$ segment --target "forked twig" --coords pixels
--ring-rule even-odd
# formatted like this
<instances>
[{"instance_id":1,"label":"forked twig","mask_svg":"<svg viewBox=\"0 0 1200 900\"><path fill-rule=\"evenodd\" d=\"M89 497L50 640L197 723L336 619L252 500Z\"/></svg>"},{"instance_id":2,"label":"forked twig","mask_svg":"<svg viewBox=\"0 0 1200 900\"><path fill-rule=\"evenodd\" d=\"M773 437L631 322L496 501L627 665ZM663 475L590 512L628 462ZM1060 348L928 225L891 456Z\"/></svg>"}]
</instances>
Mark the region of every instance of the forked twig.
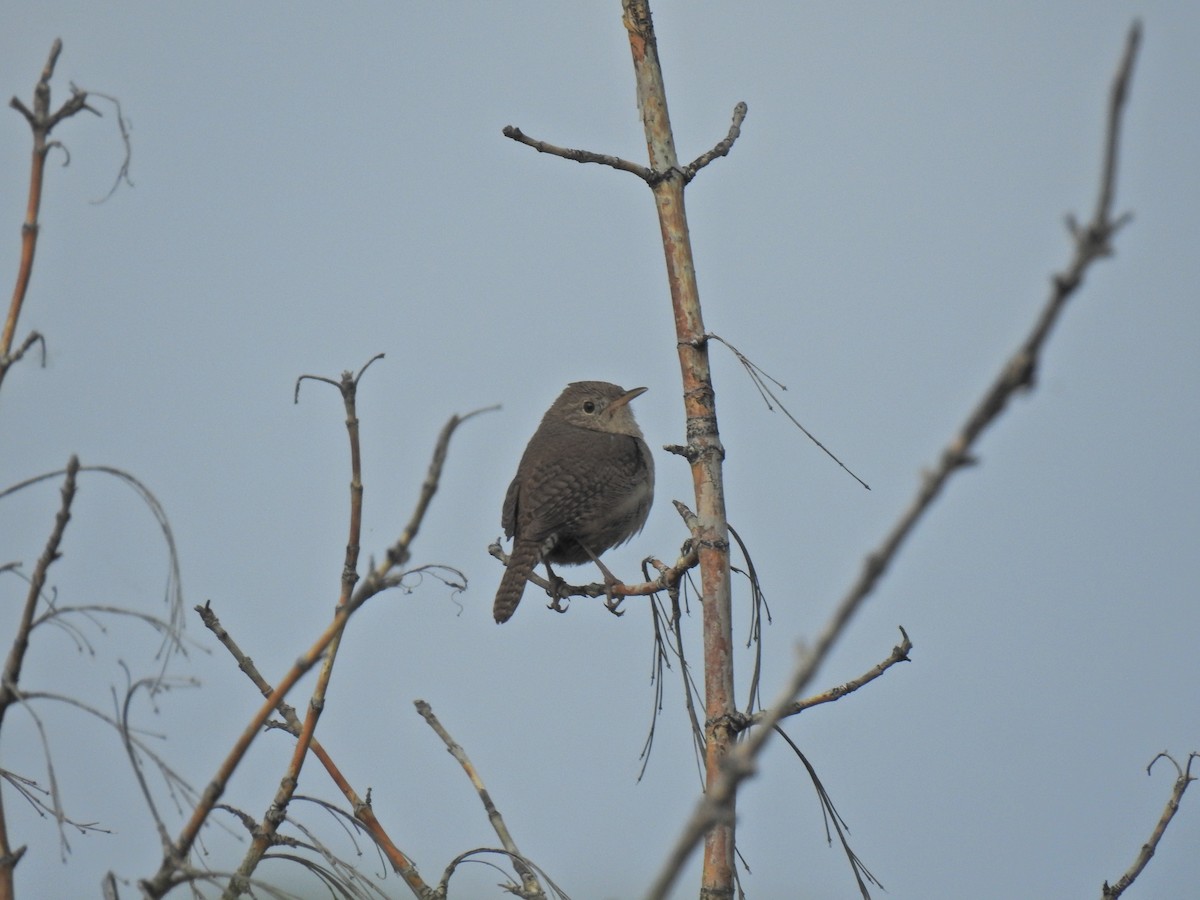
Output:
<instances>
[{"instance_id":1,"label":"forked twig","mask_svg":"<svg viewBox=\"0 0 1200 900\"><path fill-rule=\"evenodd\" d=\"M1183 795L1190 783L1197 779L1191 773L1192 763L1200 757L1200 752L1194 751L1189 754L1186 765L1182 767L1170 754L1164 751L1157 754L1147 767L1147 775L1151 774L1152 768L1159 759L1168 759L1173 765L1178 773L1166 805L1149 839L1139 850L1134 862L1126 872L1111 886L1106 881L1102 888L1101 900L1116 900L1139 876L1151 860L1170 822L1178 811Z\"/></svg>"},{"instance_id":2,"label":"forked twig","mask_svg":"<svg viewBox=\"0 0 1200 900\"><path fill-rule=\"evenodd\" d=\"M350 805L354 816L362 825L388 860L394 870L405 882L417 897L422 898L432 895L432 890L422 879L414 864L394 843L373 812L369 794L366 800L362 799L318 739L314 735L309 748L321 763ZM205 625L228 651L241 669L264 697L270 697L274 690L261 674L251 658L244 653L236 641L221 624L210 604L194 608ZM277 710L284 718L288 731L296 737L301 733L302 724L293 707L285 701L281 701Z\"/></svg>"},{"instance_id":3,"label":"forked twig","mask_svg":"<svg viewBox=\"0 0 1200 900\"><path fill-rule=\"evenodd\" d=\"M669 173L661 172L616 156L558 146L526 135L520 128L510 125L503 128L502 132L504 136L534 149L540 153L545 153L580 163L593 163L634 174L652 187L666 178ZM741 128L748 111L746 102L739 102L735 107L730 128L726 136L708 151L680 170L685 184L694 179L700 170L718 158L727 156L741 132Z\"/></svg>"},{"instance_id":4,"label":"forked twig","mask_svg":"<svg viewBox=\"0 0 1200 900\"><path fill-rule=\"evenodd\" d=\"M51 112L51 81L62 47L61 39L55 39L40 77L34 88L32 110L14 95L8 104L25 118L32 131L33 148L26 213L22 228L22 244L17 276L7 315L0 333L0 385L11 367L20 360L35 340L41 340L35 333L30 335L16 352L12 351L14 337L31 278L39 227L39 213L43 190L46 157L51 148L58 147L66 151L58 141L50 140L51 133L60 122L85 110L100 116L98 111L88 105L88 94L71 85L71 96L55 111Z\"/></svg>"}]
</instances>

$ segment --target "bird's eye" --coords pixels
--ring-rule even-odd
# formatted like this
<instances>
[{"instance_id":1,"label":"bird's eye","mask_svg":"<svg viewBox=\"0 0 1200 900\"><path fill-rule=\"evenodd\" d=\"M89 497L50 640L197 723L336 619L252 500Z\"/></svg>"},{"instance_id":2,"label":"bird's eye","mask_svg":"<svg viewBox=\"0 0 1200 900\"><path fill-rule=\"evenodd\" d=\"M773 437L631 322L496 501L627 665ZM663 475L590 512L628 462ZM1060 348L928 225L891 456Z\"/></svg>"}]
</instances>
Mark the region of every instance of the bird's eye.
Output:
<instances>
[{"instance_id":1,"label":"bird's eye","mask_svg":"<svg viewBox=\"0 0 1200 900\"><path fill-rule=\"evenodd\" d=\"M586 413L591 414L595 412L596 408L596 404L592 401L588 400L583 405L583 409Z\"/></svg>"}]
</instances>

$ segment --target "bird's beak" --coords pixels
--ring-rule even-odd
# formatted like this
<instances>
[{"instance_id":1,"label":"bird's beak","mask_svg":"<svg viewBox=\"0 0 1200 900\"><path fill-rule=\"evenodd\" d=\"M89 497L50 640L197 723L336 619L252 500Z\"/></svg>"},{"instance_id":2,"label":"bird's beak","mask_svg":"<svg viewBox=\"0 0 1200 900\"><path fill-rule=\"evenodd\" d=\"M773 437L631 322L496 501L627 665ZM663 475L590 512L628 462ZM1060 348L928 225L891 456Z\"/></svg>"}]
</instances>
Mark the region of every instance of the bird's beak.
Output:
<instances>
[{"instance_id":1,"label":"bird's beak","mask_svg":"<svg viewBox=\"0 0 1200 900\"><path fill-rule=\"evenodd\" d=\"M638 387L629 390L609 404L608 411L611 412L616 409L629 403L629 402L647 391L648 387Z\"/></svg>"}]
</instances>

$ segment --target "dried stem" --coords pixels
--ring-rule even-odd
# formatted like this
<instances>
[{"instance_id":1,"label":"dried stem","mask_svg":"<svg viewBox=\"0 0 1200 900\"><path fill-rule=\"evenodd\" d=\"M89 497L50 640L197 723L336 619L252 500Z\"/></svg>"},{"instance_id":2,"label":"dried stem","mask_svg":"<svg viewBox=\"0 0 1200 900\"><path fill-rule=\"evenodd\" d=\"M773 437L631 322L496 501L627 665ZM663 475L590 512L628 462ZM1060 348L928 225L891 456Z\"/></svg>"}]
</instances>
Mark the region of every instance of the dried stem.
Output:
<instances>
[{"instance_id":1,"label":"dried stem","mask_svg":"<svg viewBox=\"0 0 1200 900\"><path fill-rule=\"evenodd\" d=\"M346 621L343 617L342 627L336 631L324 655L323 660L292 755L273 800L257 829L235 877L231 879L223 895L224 900L234 900L248 888L248 879L273 843L279 827L285 820L288 805L298 786L300 773L312 742L316 726L324 707L328 687ZM357 568L360 549L362 510L361 448L356 403L357 388L362 375L379 356L367 361L357 375L345 370L337 384L345 408L351 463L349 530L342 571L341 590L336 611L349 607L354 586L358 579Z\"/></svg>"},{"instance_id":2,"label":"dried stem","mask_svg":"<svg viewBox=\"0 0 1200 900\"><path fill-rule=\"evenodd\" d=\"M909 661L908 655L913 646L904 628L900 627L902 641L894 647L891 655L863 675L810 697L792 702L780 711L779 719L790 717L813 707L838 700L880 677L896 663ZM761 724L766 718L769 711L764 710L745 717L744 727L752 727Z\"/></svg>"},{"instance_id":3,"label":"dried stem","mask_svg":"<svg viewBox=\"0 0 1200 900\"><path fill-rule=\"evenodd\" d=\"M562 147L525 135L520 128L510 125L501 129L504 136L544 153L580 163L591 163L603 165L636 175L652 187L664 178L673 176L671 171L652 169L616 156L585 150ZM699 171L716 159L728 155L740 134L740 130L748 111L746 102L739 102L735 107L730 128L725 138L680 171L685 184L694 179Z\"/></svg>"},{"instance_id":4,"label":"dried stem","mask_svg":"<svg viewBox=\"0 0 1200 900\"><path fill-rule=\"evenodd\" d=\"M317 664L325 650L344 626L346 620L355 609L350 605L338 609L331 624L297 660L279 682L237 739L202 794L190 817L173 843L164 849L164 857L156 874L138 884L145 897L161 897L176 884L189 879L178 874L186 868L187 859L204 823L222 795L230 779L269 716L296 683Z\"/></svg>"},{"instance_id":5,"label":"dried stem","mask_svg":"<svg viewBox=\"0 0 1200 900\"><path fill-rule=\"evenodd\" d=\"M541 153L545 153L581 163L594 163L608 166L621 171L629 172L648 182L653 180L654 174L650 169L615 156L557 146L528 136L515 126L505 126L502 132L506 137L532 148Z\"/></svg>"}]
</instances>

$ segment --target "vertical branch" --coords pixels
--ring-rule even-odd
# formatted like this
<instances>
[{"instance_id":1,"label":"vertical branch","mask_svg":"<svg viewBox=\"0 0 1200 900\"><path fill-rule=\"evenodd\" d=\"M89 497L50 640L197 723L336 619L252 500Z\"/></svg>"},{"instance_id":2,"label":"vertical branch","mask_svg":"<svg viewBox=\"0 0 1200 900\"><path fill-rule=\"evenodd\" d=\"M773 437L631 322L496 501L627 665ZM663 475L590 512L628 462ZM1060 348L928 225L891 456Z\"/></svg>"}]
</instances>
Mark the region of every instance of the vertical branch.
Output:
<instances>
[{"instance_id":1,"label":"vertical branch","mask_svg":"<svg viewBox=\"0 0 1200 900\"><path fill-rule=\"evenodd\" d=\"M300 656L270 694L238 738L206 788L175 841L164 849L163 857L158 870L152 877L139 881L138 886L144 896L150 898L162 897L176 885L188 879L187 873L181 874L202 827L223 793L231 777L272 712L276 709L297 682L323 658L328 648L338 640L350 615L376 592L362 593L348 600L348 592L345 588L331 623L304 654ZM343 385L347 378L356 384L367 367L383 354L368 361L356 376L344 375L342 382L307 374L296 381L296 394L298 398L300 382L306 378L332 384L345 392ZM358 547L357 529L361 514L352 512L351 532L352 538L346 556L357 561ZM359 576L352 569L343 571L343 586L356 583ZM358 459L356 420L352 415L354 443L352 450L356 472ZM361 482L356 478L357 491L352 483L352 508L355 496L361 502ZM307 738L301 738L306 753L311 737L311 730Z\"/></svg>"},{"instance_id":2,"label":"vertical branch","mask_svg":"<svg viewBox=\"0 0 1200 900\"><path fill-rule=\"evenodd\" d=\"M18 684L34 621L34 614L44 586L49 567L59 558L59 547L71 516L70 511L76 488L76 478L80 465L78 458L72 455L67 467L66 476L61 492L62 501L54 527L30 579L29 588L15 637L4 666L0 682L0 724L8 708L19 699ZM2 801L0 796L0 900L11 900L14 895L13 872L25 849L12 850L8 837Z\"/></svg>"},{"instance_id":3,"label":"vertical branch","mask_svg":"<svg viewBox=\"0 0 1200 900\"><path fill-rule=\"evenodd\" d=\"M684 203L685 173L680 169L674 145L661 70L648 0L622 0L624 24L628 31L636 77L638 105L643 120L652 174L651 183L659 218L675 320L686 418L687 456L691 465L698 518L693 535L699 553L703 607L706 724L705 769L707 786L719 779L723 760L734 743L735 733L731 725L736 710L734 697L728 537L722 475L724 451L719 439L710 367ZM734 832L732 815L711 828L706 837L701 896L713 898L732 896Z\"/></svg>"},{"instance_id":4,"label":"vertical branch","mask_svg":"<svg viewBox=\"0 0 1200 900\"><path fill-rule=\"evenodd\" d=\"M61 39L56 39L34 90L33 109L29 109L16 97L11 98L9 105L25 117L32 131L33 143L29 191L25 219L22 225L22 245L18 271L8 312L0 336L0 385L9 369L33 342L27 340L14 355L12 348L15 332L31 278L39 226L40 201L42 197L45 162L49 149L58 143L48 140L53 128L61 121L85 109L96 112L86 105L87 93L73 88L71 97L56 111L50 112L51 94L50 83L62 46Z\"/></svg>"},{"instance_id":5,"label":"vertical branch","mask_svg":"<svg viewBox=\"0 0 1200 900\"><path fill-rule=\"evenodd\" d=\"M341 617L342 627L336 631L326 651L294 750L276 793L234 877L230 881L223 895L228 900L238 897L249 887L249 878L274 841L280 825L284 822L288 806L297 788L300 772L313 740L316 726L323 708L328 687L347 618ZM337 385L343 398L351 457L350 510L349 531L341 580L341 590L336 612L349 608L354 587L358 580L357 567L360 550L363 487L361 476L361 455L359 435L359 422L356 411L356 390L362 374L379 356L370 359L357 376L346 370Z\"/></svg>"}]
</instances>

